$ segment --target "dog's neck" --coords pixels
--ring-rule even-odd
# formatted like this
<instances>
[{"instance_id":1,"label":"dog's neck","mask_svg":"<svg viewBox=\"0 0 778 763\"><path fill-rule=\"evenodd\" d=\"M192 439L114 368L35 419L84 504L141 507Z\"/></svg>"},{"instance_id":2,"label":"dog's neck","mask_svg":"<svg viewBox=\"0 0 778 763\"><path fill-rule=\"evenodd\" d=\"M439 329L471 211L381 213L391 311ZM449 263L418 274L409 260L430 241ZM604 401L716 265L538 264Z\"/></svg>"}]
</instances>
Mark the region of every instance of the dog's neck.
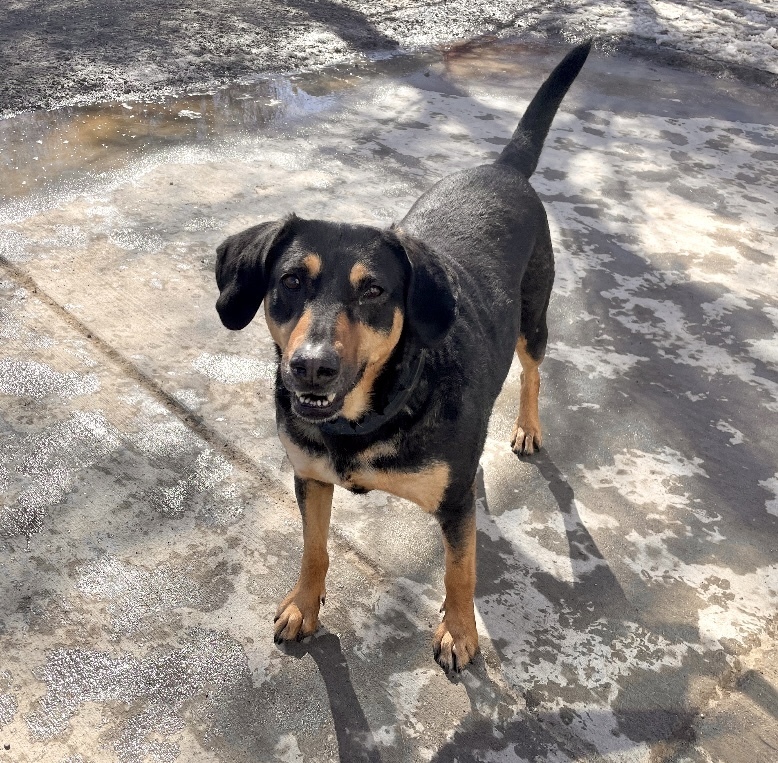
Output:
<instances>
[{"instance_id":1,"label":"dog's neck","mask_svg":"<svg viewBox=\"0 0 778 763\"><path fill-rule=\"evenodd\" d=\"M355 435L367 435L373 433L400 413L405 407L420 381L424 368L426 356L426 350L410 339L406 339L403 343L401 354L392 374L385 393L381 396L385 401L381 410L371 409L361 419L354 421L341 417L319 426L324 435L332 436Z\"/></svg>"}]
</instances>

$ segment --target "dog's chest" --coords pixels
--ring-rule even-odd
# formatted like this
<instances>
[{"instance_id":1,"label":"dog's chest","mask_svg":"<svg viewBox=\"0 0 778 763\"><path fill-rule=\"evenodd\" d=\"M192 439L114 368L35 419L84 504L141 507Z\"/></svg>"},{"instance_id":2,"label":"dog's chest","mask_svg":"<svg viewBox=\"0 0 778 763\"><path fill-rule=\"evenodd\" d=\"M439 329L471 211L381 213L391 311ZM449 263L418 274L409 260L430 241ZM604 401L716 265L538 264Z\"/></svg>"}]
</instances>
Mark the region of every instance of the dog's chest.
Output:
<instances>
[{"instance_id":1,"label":"dog's chest","mask_svg":"<svg viewBox=\"0 0 778 763\"><path fill-rule=\"evenodd\" d=\"M448 464L438 461L429 462L417 470L388 470L375 467L375 463L378 459L393 455L394 449L390 443L379 443L359 453L344 466L337 470L332 459L327 456L312 455L295 444L283 431L279 435L297 477L338 485L355 493L362 493L374 490L381 490L413 502L426 511L433 512L439 507L449 483L450 470Z\"/></svg>"}]
</instances>

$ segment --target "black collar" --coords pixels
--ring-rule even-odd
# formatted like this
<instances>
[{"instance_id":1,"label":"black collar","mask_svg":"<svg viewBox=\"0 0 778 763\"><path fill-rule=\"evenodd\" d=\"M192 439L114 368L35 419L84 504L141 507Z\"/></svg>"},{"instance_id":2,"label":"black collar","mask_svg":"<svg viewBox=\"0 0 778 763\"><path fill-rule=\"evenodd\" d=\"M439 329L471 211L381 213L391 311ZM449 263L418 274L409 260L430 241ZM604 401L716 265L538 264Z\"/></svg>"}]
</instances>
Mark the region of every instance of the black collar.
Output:
<instances>
[{"instance_id":1,"label":"black collar","mask_svg":"<svg viewBox=\"0 0 778 763\"><path fill-rule=\"evenodd\" d=\"M388 401L382 412L371 411L363 418L357 421L352 421L341 416L332 421L319 425L322 432L327 435L365 435L374 432L398 414L406 404L410 396L415 389L421 377L426 357L426 349L420 348L412 341L407 341L401 362L401 371L394 384L387 394Z\"/></svg>"}]
</instances>

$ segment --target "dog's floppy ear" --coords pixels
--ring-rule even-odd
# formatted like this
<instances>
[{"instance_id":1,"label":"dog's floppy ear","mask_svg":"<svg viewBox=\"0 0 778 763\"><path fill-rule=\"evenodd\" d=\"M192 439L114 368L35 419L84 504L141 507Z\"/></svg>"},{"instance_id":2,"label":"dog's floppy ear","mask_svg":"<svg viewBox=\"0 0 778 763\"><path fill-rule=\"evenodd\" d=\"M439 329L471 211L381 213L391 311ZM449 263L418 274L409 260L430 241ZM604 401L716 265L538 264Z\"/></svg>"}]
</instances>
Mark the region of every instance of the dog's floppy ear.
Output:
<instances>
[{"instance_id":1,"label":"dog's floppy ear","mask_svg":"<svg viewBox=\"0 0 778 763\"><path fill-rule=\"evenodd\" d=\"M439 257L422 242L406 233L401 229L393 226L387 233L405 253L412 270L406 296L406 315L410 329L424 347L433 348L441 343L453 325L457 312L458 286L455 275L451 271L444 268Z\"/></svg>"},{"instance_id":2,"label":"dog's floppy ear","mask_svg":"<svg viewBox=\"0 0 778 763\"><path fill-rule=\"evenodd\" d=\"M270 254L288 235L297 219L293 213L279 220L263 223L245 230L228 238L217 248L216 279L220 294L215 306L223 323L230 330L240 330L249 324L255 315L267 291Z\"/></svg>"}]
</instances>

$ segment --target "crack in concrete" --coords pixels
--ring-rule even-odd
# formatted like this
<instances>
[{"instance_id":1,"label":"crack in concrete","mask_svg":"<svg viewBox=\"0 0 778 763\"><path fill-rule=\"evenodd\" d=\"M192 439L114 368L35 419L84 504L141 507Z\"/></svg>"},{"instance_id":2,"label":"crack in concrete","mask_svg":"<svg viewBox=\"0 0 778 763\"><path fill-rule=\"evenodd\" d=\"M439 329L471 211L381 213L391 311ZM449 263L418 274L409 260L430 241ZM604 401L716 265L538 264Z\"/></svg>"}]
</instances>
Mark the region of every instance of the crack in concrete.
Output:
<instances>
[{"instance_id":1,"label":"crack in concrete","mask_svg":"<svg viewBox=\"0 0 778 763\"><path fill-rule=\"evenodd\" d=\"M223 457L227 458L232 464L246 471L259 481L266 498L278 503L293 516L298 517L299 511L296 503L284 484L270 476L243 450L232 443L155 381L153 377L140 369L109 343L52 297L24 270L0 254L0 264L10 275L62 318L68 326L79 333L99 351L123 370L170 413ZM372 579L380 581L386 579L387 574L378 564L351 542L347 536L336 527L331 527L331 536L342 554L351 554L358 561L363 572L369 572Z\"/></svg>"}]
</instances>

